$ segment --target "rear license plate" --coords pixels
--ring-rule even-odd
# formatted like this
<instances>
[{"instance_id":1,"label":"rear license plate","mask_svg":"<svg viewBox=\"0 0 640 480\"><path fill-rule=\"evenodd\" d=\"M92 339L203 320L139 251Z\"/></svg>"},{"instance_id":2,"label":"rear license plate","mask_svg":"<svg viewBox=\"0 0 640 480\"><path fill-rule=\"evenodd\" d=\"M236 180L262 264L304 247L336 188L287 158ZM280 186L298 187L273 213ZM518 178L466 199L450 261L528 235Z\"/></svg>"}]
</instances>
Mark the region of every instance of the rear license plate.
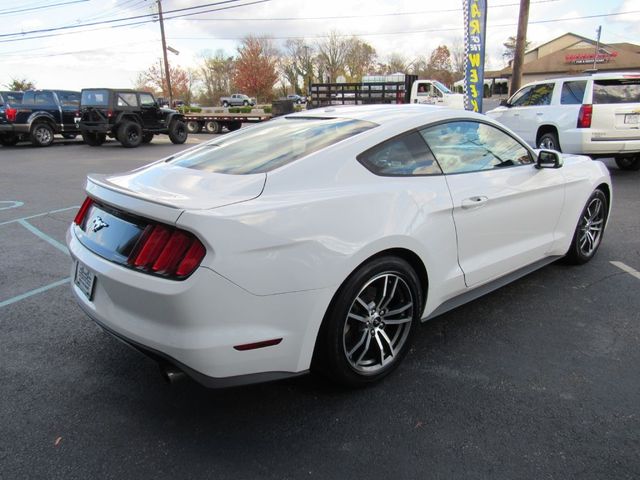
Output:
<instances>
[{"instance_id":1,"label":"rear license plate","mask_svg":"<svg viewBox=\"0 0 640 480\"><path fill-rule=\"evenodd\" d=\"M90 271L88 267L87 267L79 261L77 261L74 280L75 285L84 293L88 300L92 300L93 293L96 279L94 273Z\"/></svg>"},{"instance_id":2,"label":"rear license plate","mask_svg":"<svg viewBox=\"0 0 640 480\"><path fill-rule=\"evenodd\" d=\"M625 124L631 124L635 125L639 124L639 120L640 116L639 114L625 114L624 121Z\"/></svg>"}]
</instances>

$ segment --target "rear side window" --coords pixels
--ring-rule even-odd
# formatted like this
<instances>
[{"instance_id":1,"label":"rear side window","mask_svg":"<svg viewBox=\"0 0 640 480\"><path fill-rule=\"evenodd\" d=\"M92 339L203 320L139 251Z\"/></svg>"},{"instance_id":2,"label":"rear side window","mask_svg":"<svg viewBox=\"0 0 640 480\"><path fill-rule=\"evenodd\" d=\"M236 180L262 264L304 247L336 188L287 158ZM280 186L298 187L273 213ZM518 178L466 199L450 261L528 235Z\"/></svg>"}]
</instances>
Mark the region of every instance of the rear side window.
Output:
<instances>
[{"instance_id":1,"label":"rear side window","mask_svg":"<svg viewBox=\"0 0 640 480\"><path fill-rule=\"evenodd\" d=\"M214 173L233 174L237 175L265 173L304 157L317 151L377 126L372 122L342 118L290 117L279 120L275 120L253 127L240 130L237 134L210 142L197 149L187 152L168 163L175 165Z\"/></svg>"},{"instance_id":2,"label":"rear side window","mask_svg":"<svg viewBox=\"0 0 640 480\"><path fill-rule=\"evenodd\" d=\"M595 80L593 88L593 104L609 104L632 103L640 103L640 78L631 78L627 79Z\"/></svg>"},{"instance_id":3,"label":"rear side window","mask_svg":"<svg viewBox=\"0 0 640 480\"><path fill-rule=\"evenodd\" d=\"M86 106L108 106L109 100L109 92L106 90L84 90L81 94L81 105Z\"/></svg>"},{"instance_id":4,"label":"rear side window","mask_svg":"<svg viewBox=\"0 0 640 480\"><path fill-rule=\"evenodd\" d=\"M60 102L61 106L72 107L79 107L80 103L80 95L74 92L57 92L57 95Z\"/></svg>"},{"instance_id":5,"label":"rear side window","mask_svg":"<svg viewBox=\"0 0 640 480\"><path fill-rule=\"evenodd\" d=\"M117 94L117 106L122 107L134 107L138 106L137 95L134 93L129 93L121 92Z\"/></svg>"},{"instance_id":6,"label":"rear side window","mask_svg":"<svg viewBox=\"0 0 640 480\"><path fill-rule=\"evenodd\" d=\"M412 176L441 174L442 172L422 137L417 131L387 141L369 150L358 156L358 160L369 170L376 175L387 176Z\"/></svg>"},{"instance_id":7,"label":"rear side window","mask_svg":"<svg viewBox=\"0 0 640 480\"><path fill-rule=\"evenodd\" d=\"M12 105L19 105L22 101L22 93L12 92L3 92L0 96L0 105L6 103Z\"/></svg>"},{"instance_id":8,"label":"rear side window","mask_svg":"<svg viewBox=\"0 0 640 480\"><path fill-rule=\"evenodd\" d=\"M586 87L586 81L569 81L563 83L561 94L561 104L582 104Z\"/></svg>"},{"instance_id":9,"label":"rear side window","mask_svg":"<svg viewBox=\"0 0 640 480\"><path fill-rule=\"evenodd\" d=\"M50 105L55 103L53 95L53 93L49 92L37 92L35 95L35 99L34 104L39 105Z\"/></svg>"}]
</instances>

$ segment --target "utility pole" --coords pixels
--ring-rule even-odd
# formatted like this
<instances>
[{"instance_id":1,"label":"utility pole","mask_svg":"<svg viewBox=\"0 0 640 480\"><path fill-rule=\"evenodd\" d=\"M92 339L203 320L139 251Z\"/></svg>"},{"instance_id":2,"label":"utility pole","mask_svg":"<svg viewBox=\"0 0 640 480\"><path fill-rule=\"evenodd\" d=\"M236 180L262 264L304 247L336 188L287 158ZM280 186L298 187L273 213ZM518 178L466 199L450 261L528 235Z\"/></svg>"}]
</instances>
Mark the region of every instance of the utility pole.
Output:
<instances>
[{"instance_id":1,"label":"utility pole","mask_svg":"<svg viewBox=\"0 0 640 480\"><path fill-rule=\"evenodd\" d=\"M600 46L599 48L601 35L602 28L600 25L597 30L597 40L594 58L593 65L594 72L597 68L596 63L597 63L597 59L599 52Z\"/></svg>"},{"instance_id":2,"label":"utility pole","mask_svg":"<svg viewBox=\"0 0 640 480\"><path fill-rule=\"evenodd\" d=\"M530 0L520 0L520 9L518 27L516 42L516 47L512 67L512 77L510 91L510 95L513 95L521 86L523 63L526 43L529 9Z\"/></svg>"},{"instance_id":3,"label":"utility pole","mask_svg":"<svg viewBox=\"0 0 640 480\"><path fill-rule=\"evenodd\" d=\"M161 33L161 37L163 53L164 60L165 76L167 84L169 100L169 108L173 108L172 87L171 88L170 70L167 55L167 50L164 27L163 16L162 9L161 0L157 0L159 16L159 20Z\"/></svg>"}]
</instances>

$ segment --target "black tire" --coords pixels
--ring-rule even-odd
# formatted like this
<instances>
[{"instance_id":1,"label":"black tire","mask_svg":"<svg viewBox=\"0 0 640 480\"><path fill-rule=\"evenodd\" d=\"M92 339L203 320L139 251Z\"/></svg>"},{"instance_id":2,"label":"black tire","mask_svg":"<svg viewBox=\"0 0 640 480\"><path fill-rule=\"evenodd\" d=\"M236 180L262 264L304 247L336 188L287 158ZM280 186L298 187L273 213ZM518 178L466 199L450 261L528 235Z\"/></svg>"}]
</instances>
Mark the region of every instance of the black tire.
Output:
<instances>
[{"instance_id":1,"label":"black tire","mask_svg":"<svg viewBox=\"0 0 640 480\"><path fill-rule=\"evenodd\" d=\"M222 130L222 126L219 122L215 121L206 121L204 127L207 133L217 134L221 132Z\"/></svg>"},{"instance_id":2,"label":"black tire","mask_svg":"<svg viewBox=\"0 0 640 480\"><path fill-rule=\"evenodd\" d=\"M342 285L333 300L325 316L316 344L312 367L337 382L350 387L360 387L379 381L398 366L408 351L414 331L419 323L422 307L422 295L419 278L409 263L399 257L387 256L371 260L357 269Z\"/></svg>"},{"instance_id":3,"label":"black tire","mask_svg":"<svg viewBox=\"0 0 640 480\"><path fill-rule=\"evenodd\" d=\"M14 146L18 143L20 139L19 136L12 134L7 134L5 135L0 135L0 145L5 146Z\"/></svg>"},{"instance_id":4,"label":"black tire","mask_svg":"<svg viewBox=\"0 0 640 480\"><path fill-rule=\"evenodd\" d=\"M297 99L296 102L296 104L300 105L302 103L300 99Z\"/></svg>"},{"instance_id":5,"label":"black tire","mask_svg":"<svg viewBox=\"0 0 640 480\"><path fill-rule=\"evenodd\" d=\"M118 127L116 136L124 148L134 148L139 146L142 142L142 129L140 125L134 121L124 120Z\"/></svg>"},{"instance_id":6,"label":"black tire","mask_svg":"<svg viewBox=\"0 0 640 480\"><path fill-rule=\"evenodd\" d=\"M106 138L106 134L102 133L84 132L82 136L84 143L90 146L95 147L101 146L105 142Z\"/></svg>"},{"instance_id":7,"label":"black tire","mask_svg":"<svg viewBox=\"0 0 640 480\"><path fill-rule=\"evenodd\" d=\"M222 104L223 107L227 108L229 107L229 103L226 101L225 100Z\"/></svg>"},{"instance_id":8,"label":"black tire","mask_svg":"<svg viewBox=\"0 0 640 480\"><path fill-rule=\"evenodd\" d=\"M198 121L192 120L187 122L187 129L189 134L196 134L201 132L203 127L202 123Z\"/></svg>"},{"instance_id":9,"label":"black tire","mask_svg":"<svg viewBox=\"0 0 640 480\"><path fill-rule=\"evenodd\" d=\"M591 195L587 201L580 215L574 234L570 248L566 255L565 259L567 263L578 265L586 263L594 257L602 241L605 225L606 227L608 212L608 205L607 198L602 190L596 189Z\"/></svg>"},{"instance_id":10,"label":"black tire","mask_svg":"<svg viewBox=\"0 0 640 480\"><path fill-rule=\"evenodd\" d=\"M35 124L31 127L30 138L32 144L37 147L45 147L49 146L53 143L54 139L54 129L47 123L41 122Z\"/></svg>"},{"instance_id":11,"label":"black tire","mask_svg":"<svg viewBox=\"0 0 640 480\"><path fill-rule=\"evenodd\" d=\"M243 106L245 106L245 107L249 105L249 102L246 100L243 101Z\"/></svg>"},{"instance_id":12,"label":"black tire","mask_svg":"<svg viewBox=\"0 0 640 480\"><path fill-rule=\"evenodd\" d=\"M73 134L63 133L62 136L65 139L72 140L76 138L77 134Z\"/></svg>"},{"instance_id":13,"label":"black tire","mask_svg":"<svg viewBox=\"0 0 640 480\"><path fill-rule=\"evenodd\" d=\"M561 150L558 138L556 134L552 132L549 132L542 135L538 141L538 148L542 149L553 150L561 152Z\"/></svg>"},{"instance_id":14,"label":"black tire","mask_svg":"<svg viewBox=\"0 0 640 480\"><path fill-rule=\"evenodd\" d=\"M632 171L636 171L640 170L640 155L633 157L615 157L615 161L619 169L624 170Z\"/></svg>"},{"instance_id":15,"label":"black tire","mask_svg":"<svg viewBox=\"0 0 640 480\"><path fill-rule=\"evenodd\" d=\"M154 136L154 134L149 132L145 133L144 133L142 137L142 143L144 144L148 144L153 140Z\"/></svg>"},{"instance_id":16,"label":"black tire","mask_svg":"<svg viewBox=\"0 0 640 480\"><path fill-rule=\"evenodd\" d=\"M242 124L240 121L236 121L227 124L227 129L231 132L237 130L241 128Z\"/></svg>"},{"instance_id":17,"label":"black tire","mask_svg":"<svg viewBox=\"0 0 640 480\"><path fill-rule=\"evenodd\" d=\"M171 122L169 129L169 137L172 143L177 144L182 144L186 142L188 135L187 127L184 121L180 119L176 119Z\"/></svg>"}]
</instances>

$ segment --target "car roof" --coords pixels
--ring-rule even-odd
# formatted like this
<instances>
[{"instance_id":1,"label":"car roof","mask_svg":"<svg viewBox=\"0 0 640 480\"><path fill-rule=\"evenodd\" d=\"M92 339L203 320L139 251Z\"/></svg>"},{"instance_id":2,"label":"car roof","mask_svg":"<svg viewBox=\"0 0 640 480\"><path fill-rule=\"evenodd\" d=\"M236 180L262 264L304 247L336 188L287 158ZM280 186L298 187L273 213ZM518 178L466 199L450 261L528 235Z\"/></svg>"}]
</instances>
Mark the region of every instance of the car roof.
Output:
<instances>
[{"instance_id":1,"label":"car roof","mask_svg":"<svg viewBox=\"0 0 640 480\"><path fill-rule=\"evenodd\" d=\"M640 72L605 72L591 73L587 72L579 75L557 77L526 83L523 87L548 83L558 81L573 81L593 79L599 80L600 79L607 79L640 78Z\"/></svg>"},{"instance_id":2,"label":"car roof","mask_svg":"<svg viewBox=\"0 0 640 480\"><path fill-rule=\"evenodd\" d=\"M422 104L391 104L389 105L329 106L304 111L285 116L289 118L345 118L369 121L381 125L402 122L408 125L415 124L416 126L443 120L466 118L481 119L487 120L486 116L469 111Z\"/></svg>"}]
</instances>

